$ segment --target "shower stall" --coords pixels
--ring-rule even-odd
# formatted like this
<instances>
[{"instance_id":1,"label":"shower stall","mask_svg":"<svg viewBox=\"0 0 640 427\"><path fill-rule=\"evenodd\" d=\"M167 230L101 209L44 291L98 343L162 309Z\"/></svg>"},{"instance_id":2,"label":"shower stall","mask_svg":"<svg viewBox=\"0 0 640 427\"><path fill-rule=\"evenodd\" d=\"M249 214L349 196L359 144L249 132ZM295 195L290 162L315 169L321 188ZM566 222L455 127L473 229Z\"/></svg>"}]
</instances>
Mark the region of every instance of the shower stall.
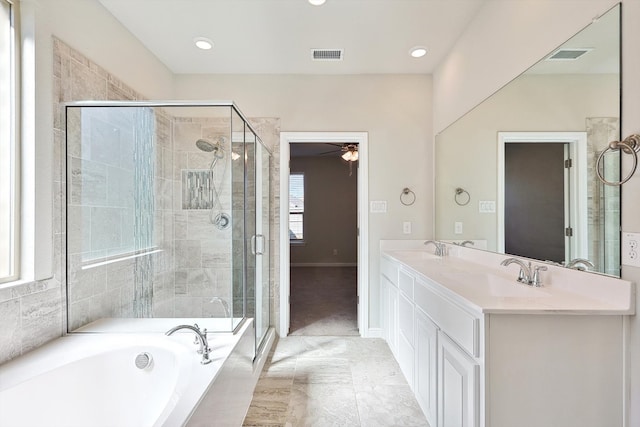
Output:
<instances>
[{"instance_id":1,"label":"shower stall","mask_svg":"<svg viewBox=\"0 0 640 427\"><path fill-rule=\"evenodd\" d=\"M138 329L162 331L168 325L196 323L210 331L233 332L247 317L255 320L256 352L270 327L270 276L272 240L269 227L273 207L270 201L271 153L233 102L131 102L79 102L66 104L66 270L68 331L99 332L104 330L126 332L134 318Z\"/></svg>"}]
</instances>

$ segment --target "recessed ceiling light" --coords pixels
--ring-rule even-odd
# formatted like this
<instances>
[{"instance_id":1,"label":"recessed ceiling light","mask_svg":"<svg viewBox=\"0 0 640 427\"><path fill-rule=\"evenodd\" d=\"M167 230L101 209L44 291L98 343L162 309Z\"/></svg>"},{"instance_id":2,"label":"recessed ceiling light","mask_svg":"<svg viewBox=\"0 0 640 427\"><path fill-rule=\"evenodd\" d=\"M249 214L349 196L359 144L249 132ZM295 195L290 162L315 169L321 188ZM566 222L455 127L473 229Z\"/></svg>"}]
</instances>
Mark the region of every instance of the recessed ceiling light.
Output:
<instances>
[{"instance_id":1,"label":"recessed ceiling light","mask_svg":"<svg viewBox=\"0 0 640 427\"><path fill-rule=\"evenodd\" d=\"M310 4L314 5L315 6L319 6L325 3L326 0L308 0Z\"/></svg>"},{"instance_id":2,"label":"recessed ceiling light","mask_svg":"<svg viewBox=\"0 0 640 427\"><path fill-rule=\"evenodd\" d=\"M194 40L195 45L200 49L204 50L208 50L212 49L214 44L213 43L210 39L202 37L198 37L194 38Z\"/></svg>"},{"instance_id":3,"label":"recessed ceiling light","mask_svg":"<svg viewBox=\"0 0 640 427\"><path fill-rule=\"evenodd\" d=\"M417 58L423 57L427 53L427 49L426 48L421 46L419 46L412 48L409 53L412 57Z\"/></svg>"}]
</instances>

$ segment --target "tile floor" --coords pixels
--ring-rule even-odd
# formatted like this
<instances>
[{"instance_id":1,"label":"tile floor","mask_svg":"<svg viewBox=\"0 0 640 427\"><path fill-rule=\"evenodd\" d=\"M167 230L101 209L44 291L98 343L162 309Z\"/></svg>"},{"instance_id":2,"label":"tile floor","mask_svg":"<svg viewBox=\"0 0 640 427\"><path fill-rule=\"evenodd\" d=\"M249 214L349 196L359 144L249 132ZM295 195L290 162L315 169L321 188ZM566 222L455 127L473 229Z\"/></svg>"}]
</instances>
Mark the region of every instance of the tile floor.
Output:
<instances>
[{"instance_id":1,"label":"tile floor","mask_svg":"<svg viewBox=\"0 0 640 427\"><path fill-rule=\"evenodd\" d=\"M290 336L281 339L274 345L255 390L252 402L243 426L292 426L316 426L320 427L335 426L356 427L429 426L387 345L382 339L371 339L342 336Z\"/></svg>"},{"instance_id":2,"label":"tile floor","mask_svg":"<svg viewBox=\"0 0 640 427\"><path fill-rule=\"evenodd\" d=\"M306 426L329 427L372 427L429 426L385 340L360 338L357 327L357 272L355 267L302 267L291 269L291 334L277 341L271 351L255 390L252 401L243 426L268 427L274 426L291 427Z\"/></svg>"}]
</instances>

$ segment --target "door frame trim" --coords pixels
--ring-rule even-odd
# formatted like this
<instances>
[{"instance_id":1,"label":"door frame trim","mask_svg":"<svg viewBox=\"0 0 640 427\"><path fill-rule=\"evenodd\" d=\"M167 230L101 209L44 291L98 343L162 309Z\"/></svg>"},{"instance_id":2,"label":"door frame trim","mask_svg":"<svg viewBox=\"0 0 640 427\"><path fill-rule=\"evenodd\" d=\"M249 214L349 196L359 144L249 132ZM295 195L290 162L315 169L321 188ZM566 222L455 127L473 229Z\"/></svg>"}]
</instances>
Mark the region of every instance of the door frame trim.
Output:
<instances>
[{"instance_id":1,"label":"door frame trim","mask_svg":"<svg viewBox=\"0 0 640 427\"><path fill-rule=\"evenodd\" d=\"M570 211L570 222L574 230L572 245L572 258L588 258L588 219L581 220L579 212L587 212L588 207L587 198L588 187L587 176L587 132L498 132L497 163L498 174L497 205L497 251L504 254L505 237L504 233L505 219L504 209L505 185L504 179L505 163L505 143L560 143L569 145L569 154L575 165L570 170L570 206L576 207ZM533 168L540 165L532 165Z\"/></svg>"},{"instance_id":2,"label":"door frame trim","mask_svg":"<svg viewBox=\"0 0 640 427\"><path fill-rule=\"evenodd\" d=\"M358 176L357 188L358 232L357 278L358 302L357 311L358 325L360 336L365 337L369 336L369 280L368 203L368 132L280 132L280 199L279 203L280 213L280 310L279 335L283 337L288 335L290 324L290 254L288 226L289 204L288 182L289 182L290 143L349 143L358 144L359 157L357 170Z\"/></svg>"}]
</instances>

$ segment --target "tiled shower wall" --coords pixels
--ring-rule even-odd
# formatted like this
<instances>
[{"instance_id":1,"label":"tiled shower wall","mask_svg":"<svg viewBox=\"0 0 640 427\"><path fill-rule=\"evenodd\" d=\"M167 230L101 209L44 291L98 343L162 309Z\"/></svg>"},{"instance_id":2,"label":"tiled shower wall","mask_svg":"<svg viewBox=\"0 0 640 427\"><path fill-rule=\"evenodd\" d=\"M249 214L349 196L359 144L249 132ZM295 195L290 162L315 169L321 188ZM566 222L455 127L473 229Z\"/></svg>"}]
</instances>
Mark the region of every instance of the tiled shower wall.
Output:
<instances>
[{"instance_id":1,"label":"tiled shower wall","mask_svg":"<svg viewBox=\"0 0 640 427\"><path fill-rule=\"evenodd\" d=\"M182 181L183 171L208 171L214 158L214 153L200 151L195 144L198 139L204 139L211 142L218 142L223 148L224 157L217 159L212 171L213 184L219 192L220 205L188 209L183 206L182 197L174 197L176 262L175 277L175 317L184 317L188 315L199 317L225 317L225 307L230 307L232 302L231 283L242 279L241 271L234 271L232 264L232 248L233 228L231 224L225 229L220 229L212 224L212 218L219 213L225 213L236 219L242 212L233 210L231 184L232 179L237 181L237 173L232 173L233 161L231 157L230 120L220 118L198 118L178 117L173 120L175 154L173 170L174 195L181 195L184 184ZM233 196L242 200L242 192Z\"/></svg>"},{"instance_id":2,"label":"tiled shower wall","mask_svg":"<svg viewBox=\"0 0 640 427\"><path fill-rule=\"evenodd\" d=\"M169 301L173 309L173 224L171 166L173 156L170 118L161 111L148 108L93 108L85 109L73 108L68 115L68 139L67 162L69 185L67 251L69 257L68 290L69 329L72 330L98 319L112 317L150 317ZM160 251L132 258L128 256L137 251L147 251L157 247ZM146 130L141 129L140 123L145 123ZM152 159L147 162L134 159Z\"/></svg>"},{"instance_id":3,"label":"tiled shower wall","mask_svg":"<svg viewBox=\"0 0 640 427\"><path fill-rule=\"evenodd\" d=\"M54 174L52 182L55 197L53 209L54 223L54 271L51 279L17 285L0 290L0 363L12 359L62 335L66 329L66 306L65 273L66 233L64 221L65 213L65 176L62 172L65 138L65 131L63 102L78 100L135 100L144 98L101 67L55 37L53 43L54 116L53 131L54 137ZM274 154L271 164L271 233L270 248L272 256L270 284L271 319L277 329L279 321L279 232L279 173L278 169L279 145L279 119L264 118L260 119L250 119L251 124ZM180 295L183 273L175 274L164 275L154 291L156 296L168 302L168 294ZM174 221L163 221L162 233L166 236L173 234ZM158 315L169 314L171 303L157 304ZM167 156L162 156L155 165L159 170L167 171ZM157 132L171 132L168 123L158 123ZM180 219L175 219L176 237L182 236ZM131 268L123 266L119 273L128 276Z\"/></svg>"},{"instance_id":4,"label":"tiled shower wall","mask_svg":"<svg viewBox=\"0 0 640 427\"><path fill-rule=\"evenodd\" d=\"M596 270L616 276L620 276L620 187L606 185L600 182L594 172L588 175L588 211L589 259L596 265ZM594 117L586 119L588 170L595 170L597 160L601 152L607 148L609 142L619 139L619 119L615 117ZM619 176L620 170L618 157L608 156L603 159L608 176Z\"/></svg>"}]
</instances>

